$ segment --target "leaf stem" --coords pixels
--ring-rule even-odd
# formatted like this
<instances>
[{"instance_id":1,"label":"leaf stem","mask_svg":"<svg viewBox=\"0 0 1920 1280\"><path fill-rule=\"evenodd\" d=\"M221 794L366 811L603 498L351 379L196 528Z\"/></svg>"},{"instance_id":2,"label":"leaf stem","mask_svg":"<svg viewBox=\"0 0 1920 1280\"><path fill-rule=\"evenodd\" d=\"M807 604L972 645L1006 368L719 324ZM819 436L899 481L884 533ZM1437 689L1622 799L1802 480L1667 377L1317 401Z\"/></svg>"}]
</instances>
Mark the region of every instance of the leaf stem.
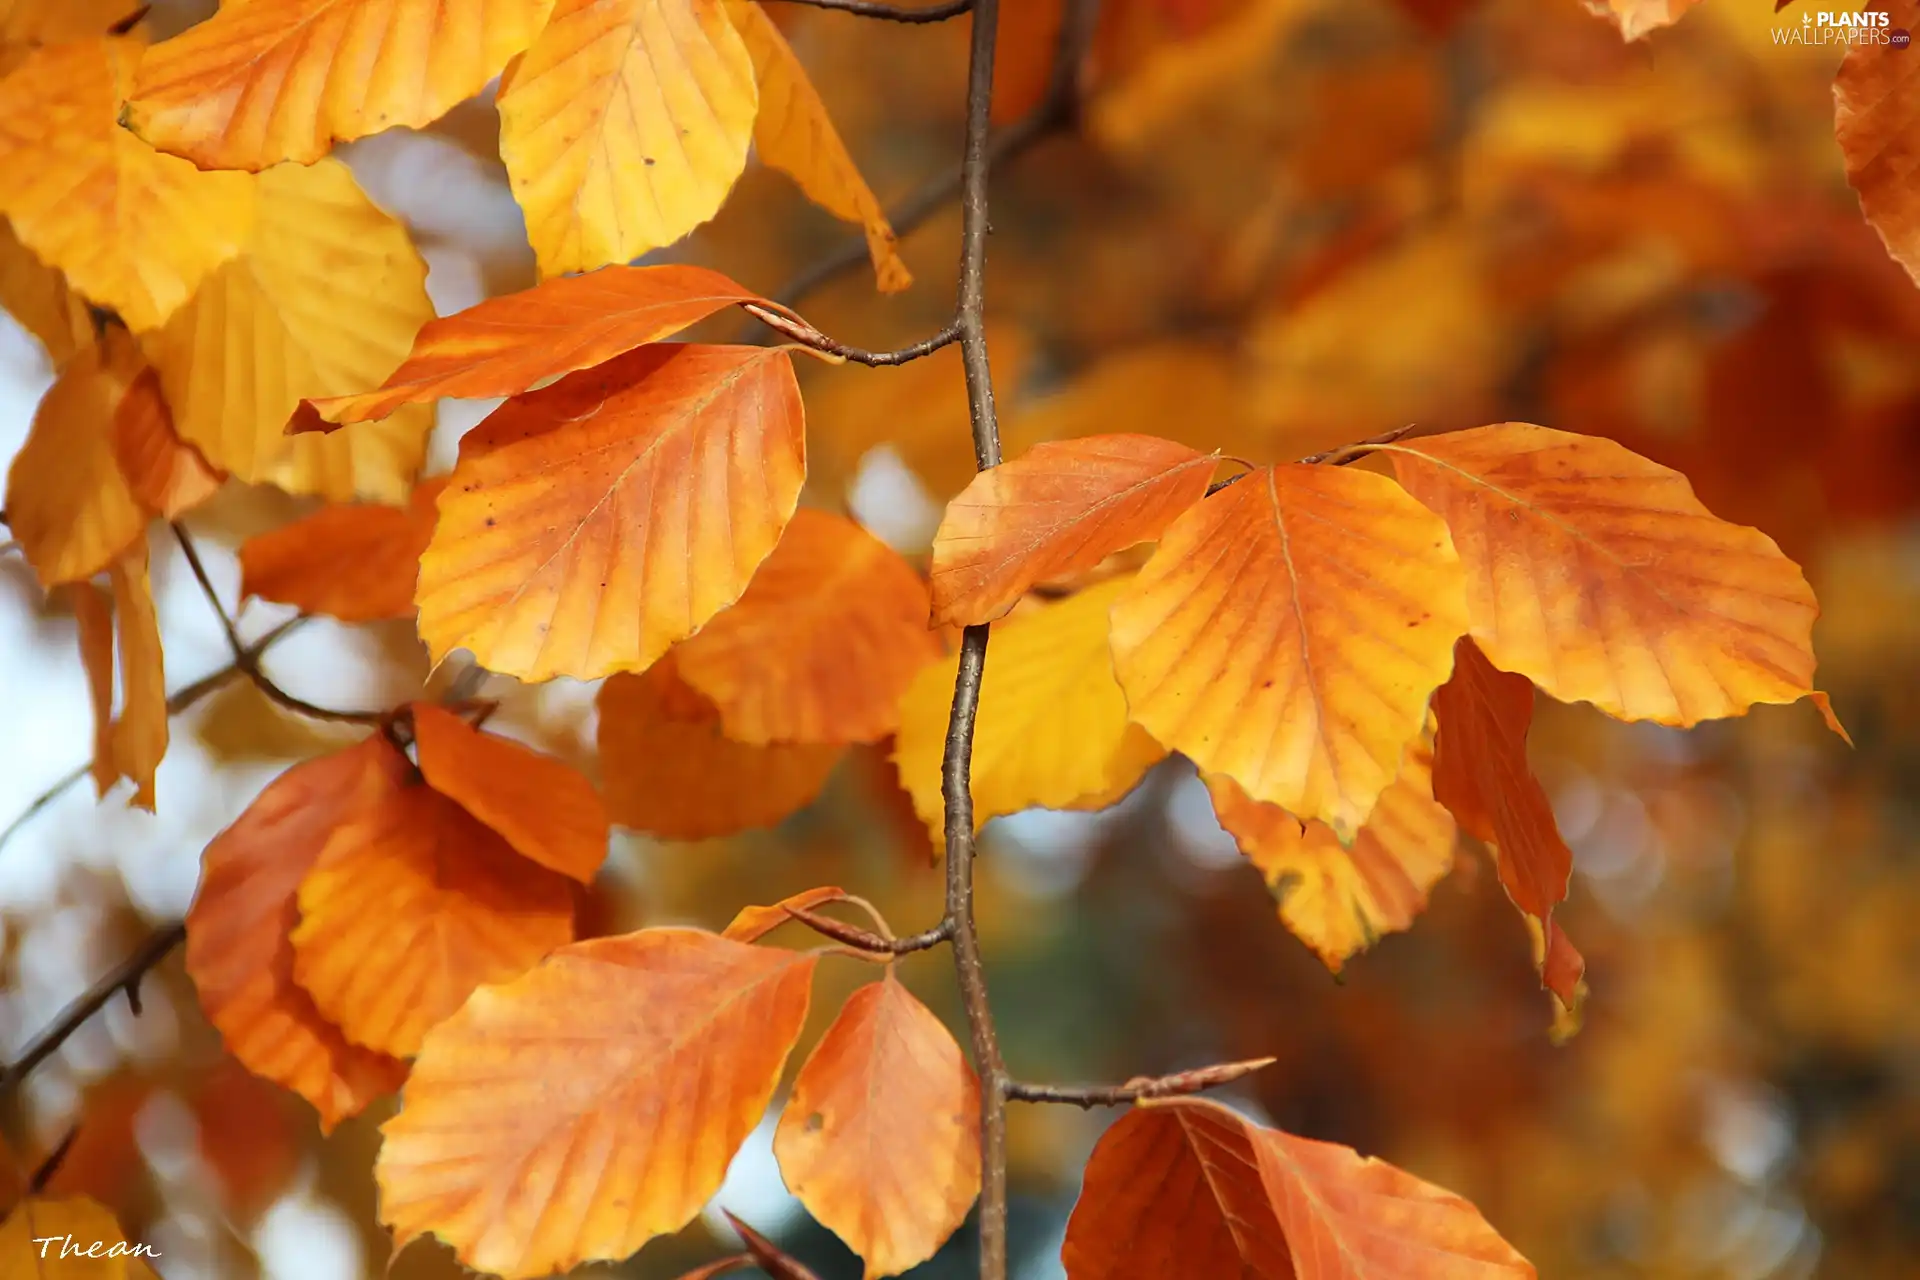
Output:
<instances>
[{"instance_id":1,"label":"leaf stem","mask_svg":"<svg viewBox=\"0 0 1920 1280\"><path fill-rule=\"evenodd\" d=\"M973 0L946 0L942 3L921 7L903 6L871 0L780 0L784 2L862 17L909 24L933 23L953 18L973 8Z\"/></svg>"}]
</instances>

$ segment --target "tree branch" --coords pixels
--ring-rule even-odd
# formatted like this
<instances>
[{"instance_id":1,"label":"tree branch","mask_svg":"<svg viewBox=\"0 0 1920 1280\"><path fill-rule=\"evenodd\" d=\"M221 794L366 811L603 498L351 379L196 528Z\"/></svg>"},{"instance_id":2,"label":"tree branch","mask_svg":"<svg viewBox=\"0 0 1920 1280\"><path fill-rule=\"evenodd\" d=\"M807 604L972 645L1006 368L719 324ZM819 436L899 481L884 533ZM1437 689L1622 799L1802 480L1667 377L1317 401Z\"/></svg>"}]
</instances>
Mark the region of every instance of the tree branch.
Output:
<instances>
[{"instance_id":1,"label":"tree branch","mask_svg":"<svg viewBox=\"0 0 1920 1280\"><path fill-rule=\"evenodd\" d=\"M1119 1106L1152 1099L1188 1095L1234 1082L1273 1063L1276 1059L1268 1057L1212 1066L1159 1077L1137 1077L1117 1086L1055 1086L1008 1080L1007 1097L1020 1101L1074 1105L1086 1109L1098 1106Z\"/></svg>"},{"instance_id":2,"label":"tree branch","mask_svg":"<svg viewBox=\"0 0 1920 1280\"><path fill-rule=\"evenodd\" d=\"M821 332L803 320L782 314L750 302L742 307L746 312L769 327L810 349L835 359L873 367L897 366L922 358L958 340L960 333L958 322L950 323L928 338L895 350L876 352L842 343Z\"/></svg>"},{"instance_id":3,"label":"tree branch","mask_svg":"<svg viewBox=\"0 0 1920 1280\"><path fill-rule=\"evenodd\" d=\"M61 1047L70 1036L120 992L124 991L135 1014L140 1012L138 986L145 975L186 939L184 922L175 922L156 931L129 957L68 1006L54 1022L33 1038L17 1060L0 1072L0 1102L12 1096L26 1076Z\"/></svg>"},{"instance_id":4,"label":"tree branch","mask_svg":"<svg viewBox=\"0 0 1920 1280\"><path fill-rule=\"evenodd\" d=\"M942 3L923 7L909 7L869 0L780 0L784 2L862 17L909 24L933 23L956 17L972 8L973 0L946 0Z\"/></svg>"}]
</instances>

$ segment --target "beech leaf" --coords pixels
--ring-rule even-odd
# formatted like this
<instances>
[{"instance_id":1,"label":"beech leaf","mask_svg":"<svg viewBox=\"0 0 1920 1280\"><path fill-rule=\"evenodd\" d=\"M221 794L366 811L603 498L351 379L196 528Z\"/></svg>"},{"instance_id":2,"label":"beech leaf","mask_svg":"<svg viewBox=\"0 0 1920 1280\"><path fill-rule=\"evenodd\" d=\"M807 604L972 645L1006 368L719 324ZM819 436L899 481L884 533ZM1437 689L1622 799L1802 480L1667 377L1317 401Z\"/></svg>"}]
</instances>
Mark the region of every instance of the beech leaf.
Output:
<instances>
[{"instance_id":1,"label":"beech leaf","mask_svg":"<svg viewBox=\"0 0 1920 1280\"><path fill-rule=\"evenodd\" d=\"M414 618L418 560L428 546L437 516L437 499L446 482L443 477L416 485L405 507L368 503L330 504L308 516L246 540L239 549L242 596L262 598L350 622Z\"/></svg>"}]
</instances>

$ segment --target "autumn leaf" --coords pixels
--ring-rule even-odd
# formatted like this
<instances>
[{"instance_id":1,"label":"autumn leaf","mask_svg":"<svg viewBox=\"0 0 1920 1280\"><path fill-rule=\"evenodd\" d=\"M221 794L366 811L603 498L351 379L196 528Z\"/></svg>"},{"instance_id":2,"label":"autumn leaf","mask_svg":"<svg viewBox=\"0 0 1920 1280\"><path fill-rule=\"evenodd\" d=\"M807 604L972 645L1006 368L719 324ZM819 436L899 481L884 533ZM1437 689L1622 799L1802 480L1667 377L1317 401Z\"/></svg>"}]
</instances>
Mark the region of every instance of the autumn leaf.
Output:
<instances>
[{"instance_id":1,"label":"autumn leaf","mask_svg":"<svg viewBox=\"0 0 1920 1280\"><path fill-rule=\"evenodd\" d=\"M1717 519L1697 501L1686 478L1609 440L1510 423L1390 445L1397 477L1415 497L1446 519L1465 567L1471 635L1493 666L1525 676L1561 702L1588 701L1614 717L1683 726L1744 712L1754 703L1788 703L1810 695L1814 663L1810 635L1818 604L1799 569L1764 533Z\"/></svg>"},{"instance_id":2,"label":"autumn leaf","mask_svg":"<svg viewBox=\"0 0 1920 1280\"><path fill-rule=\"evenodd\" d=\"M1164 748L1128 720L1127 702L1114 676L1108 648L1108 611L1133 586L1131 577L1103 583L995 626L981 690L972 754L972 792L976 826L993 817L1035 807L1056 808L1103 807L1117 799L1165 754ZM924 821L937 833L942 823L941 766L958 664L957 654L923 668L904 697L894 755L902 781Z\"/></svg>"},{"instance_id":3,"label":"autumn leaf","mask_svg":"<svg viewBox=\"0 0 1920 1280\"><path fill-rule=\"evenodd\" d=\"M798 1073L774 1138L774 1150L785 1183L811 1214L864 1259L868 1279L904 1272L931 1257L964 1220L980 1188L979 1086L972 1070L946 1026L897 980L890 968L883 979L855 990Z\"/></svg>"},{"instance_id":4,"label":"autumn leaf","mask_svg":"<svg viewBox=\"0 0 1920 1280\"><path fill-rule=\"evenodd\" d=\"M250 0L245 4L225 4L218 13L150 49L141 60L124 109L126 126L159 150L185 157L205 169L263 170L287 160L311 165L335 144L402 126L423 127L480 90L535 39L554 0L437 0L426 4L389 0Z\"/></svg>"},{"instance_id":5,"label":"autumn leaf","mask_svg":"<svg viewBox=\"0 0 1920 1280\"><path fill-rule=\"evenodd\" d=\"M432 703L415 702L412 711L418 764L428 784L503 837L521 856L583 884L590 884L608 852L609 822L605 807L590 781L577 770L550 755L505 738L475 729L459 716Z\"/></svg>"},{"instance_id":6,"label":"autumn leaf","mask_svg":"<svg viewBox=\"0 0 1920 1280\"><path fill-rule=\"evenodd\" d=\"M35 1195L15 1205L0 1224L0 1269L13 1276L68 1280L159 1280L146 1258L160 1253L129 1238L110 1210L88 1197L53 1198Z\"/></svg>"},{"instance_id":7,"label":"autumn leaf","mask_svg":"<svg viewBox=\"0 0 1920 1280\"><path fill-rule=\"evenodd\" d=\"M772 306L717 272L690 265L670 264L644 267L614 266L583 275L548 280L530 290L488 299L452 316L431 321L421 328L405 361L375 390L316 399L290 430L332 430L337 425L383 418L404 406L443 397L480 398L514 395L561 376L604 363L621 354L671 335L728 306L746 303Z\"/></svg>"},{"instance_id":8,"label":"autumn leaf","mask_svg":"<svg viewBox=\"0 0 1920 1280\"><path fill-rule=\"evenodd\" d=\"M868 186L839 135L807 72L776 24L754 0L727 0L726 9L750 54L760 100L752 135L759 160L791 176L810 200L841 219L863 226L879 289L889 294L911 287L912 276L898 255L895 234L878 200Z\"/></svg>"},{"instance_id":9,"label":"autumn leaf","mask_svg":"<svg viewBox=\"0 0 1920 1280\"><path fill-rule=\"evenodd\" d=\"M1303 824L1278 806L1252 801L1232 779L1217 775L1206 779L1217 817L1264 878L1279 903L1281 920L1337 974L1347 959L1373 945L1384 934L1407 929L1426 905L1428 892L1451 868L1456 837L1454 819L1433 797L1431 753L1418 743L1410 747L1394 782L1382 794L1350 847L1343 847L1329 826L1317 820Z\"/></svg>"},{"instance_id":10,"label":"autumn leaf","mask_svg":"<svg viewBox=\"0 0 1920 1280\"><path fill-rule=\"evenodd\" d=\"M246 481L343 502L356 498L393 503L403 502L423 459L433 415L426 407L407 409L382 424L337 436L287 436L283 429L304 397L338 394L375 384L399 365L420 326L434 315L425 288L426 267L403 225L368 199L344 164L331 158L309 167L283 165L249 180L259 188L258 218L243 253L208 277L193 301L143 342L160 375L179 432L211 462Z\"/></svg>"},{"instance_id":11,"label":"autumn leaf","mask_svg":"<svg viewBox=\"0 0 1920 1280\"><path fill-rule=\"evenodd\" d=\"M396 1117L386 1123L376 1170L383 1216L401 1246L428 1231L448 1243L468 1266L508 1277L542 1276L591 1259L624 1259L653 1237L684 1227L718 1188L730 1158L764 1114L806 1015L814 956L739 943L692 929L660 928L563 947L514 983L479 989L461 1010L428 1034Z\"/></svg>"},{"instance_id":12,"label":"autumn leaf","mask_svg":"<svg viewBox=\"0 0 1920 1280\"><path fill-rule=\"evenodd\" d=\"M413 618L418 562L430 540L437 515L436 502L446 480L441 478L417 484L404 507L376 504L329 504L309 516L247 539L239 549L242 596L262 598L350 622Z\"/></svg>"},{"instance_id":13,"label":"autumn leaf","mask_svg":"<svg viewBox=\"0 0 1920 1280\"><path fill-rule=\"evenodd\" d=\"M815 744L746 745L725 737L717 707L681 679L671 656L639 676L622 674L608 678L598 694L598 740L607 806L615 823L669 839L698 840L773 825L812 801L820 792L843 751L840 747Z\"/></svg>"},{"instance_id":14,"label":"autumn leaf","mask_svg":"<svg viewBox=\"0 0 1920 1280\"><path fill-rule=\"evenodd\" d=\"M753 61L720 0L559 0L544 31L503 79L498 104L501 120L500 150L544 276L626 262L677 240L714 215L744 167L757 106Z\"/></svg>"},{"instance_id":15,"label":"autumn leaf","mask_svg":"<svg viewBox=\"0 0 1920 1280\"><path fill-rule=\"evenodd\" d=\"M959 625L992 621L1004 615L1035 583L1095 567L1111 553L1158 536L1172 520L1203 497L1218 459L1169 441L1142 435L1107 435L1038 444L1020 457L982 472L948 506L934 540L931 577L935 623Z\"/></svg>"},{"instance_id":16,"label":"autumn leaf","mask_svg":"<svg viewBox=\"0 0 1920 1280\"><path fill-rule=\"evenodd\" d=\"M158 326L186 302L207 274L239 252L251 227L255 207L251 180L242 175L202 172L183 159L158 153L118 126L116 114L142 46L135 38L104 38L54 45L31 54L0 82L0 208L22 242L44 262L64 272L72 287L91 301L115 311L137 332Z\"/></svg>"},{"instance_id":17,"label":"autumn leaf","mask_svg":"<svg viewBox=\"0 0 1920 1280\"><path fill-rule=\"evenodd\" d=\"M1587 9L1598 16L1610 19L1620 30L1626 40L1638 40L1658 29L1673 24L1699 0L1582 0Z\"/></svg>"},{"instance_id":18,"label":"autumn leaf","mask_svg":"<svg viewBox=\"0 0 1920 1280\"><path fill-rule=\"evenodd\" d=\"M176 431L155 370L147 366L134 378L115 411L113 422L113 449L120 471L138 504L162 519L173 520L213 496L225 481L225 473L210 465L195 447L181 438Z\"/></svg>"},{"instance_id":19,"label":"autumn leaf","mask_svg":"<svg viewBox=\"0 0 1920 1280\"><path fill-rule=\"evenodd\" d=\"M62 272L46 265L19 240L10 223L0 220L0 307L40 341L56 371L96 342L95 324L86 301L70 289Z\"/></svg>"},{"instance_id":20,"label":"autumn leaf","mask_svg":"<svg viewBox=\"0 0 1920 1280\"><path fill-rule=\"evenodd\" d=\"M155 807L155 777L169 741L169 721L161 639L148 571L148 549L142 538L109 566L108 575L113 602L122 690L121 707L109 733L115 769L136 784L132 804L152 812Z\"/></svg>"},{"instance_id":21,"label":"autumn leaf","mask_svg":"<svg viewBox=\"0 0 1920 1280\"><path fill-rule=\"evenodd\" d=\"M104 569L142 536L148 517L122 473L115 448L116 415L139 384L139 354L123 336L83 349L63 371L37 407L28 436L9 467L5 507L12 535L43 586L83 580Z\"/></svg>"},{"instance_id":22,"label":"autumn leaf","mask_svg":"<svg viewBox=\"0 0 1920 1280\"><path fill-rule=\"evenodd\" d=\"M1399 769L1402 754L1422 729L1429 697L1451 668L1453 640L1466 628L1460 566L1444 525L1385 477L1349 468L1295 464L1257 469L1174 520L1133 585L1113 605L1113 664L1133 718L1169 748L1182 750L1206 773L1230 776L1254 799L1281 806L1302 819L1324 820L1344 841L1352 838Z\"/></svg>"},{"instance_id":23,"label":"autumn leaf","mask_svg":"<svg viewBox=\"0 0 1920 1280\"><path fill-rule=\"evenodd\" d=\"M1194 1098L1136 1106L1104 1133L1089 1160L1082 1190L1069 1221L1061 1257L1069 1280L1159 1280L1174 1275L1239 1276L1254 1280L1409 1280L1414 1276L1451 1280L1517 1280L1537 1274L1466 1200L1395 1167L1340 1145L1313 1141L1252 1124L1220 1104Z\"/></svg>"},{"instance_id":24,"label":"autumn leaf","mask_svg":"<svg viewBox=\"0 0 1920 1280\"><path fill-rule=\"evenodd\" d=\"M187 918L186 964L207 1017L220 1032L230 1053L251 1071L294 1090L315 1106L325 1131L398 1086L406 1073L405 1064L350 1044L294 980L295 951L289 936L298 922L297 891L337 825L355 811L406 784L411 770L406 758L377 733L353 747L294 766L269 785L233 824L206 846L199 889Z\"/></svg>"},{"instance_id":25,"label":"autumn leaf","mask_svg":"<svg viewBox=\"0 0 1920 1280\"><path fill-rule=\"evenodd\" d=\"M1920 114L1914 107L1920 74L1906 48L1863 40L1849 44L1834 79L1835 132L1850 185L1858 193L1862 211L1893 257L1920 283L1920 192L1911 178L1911 157L1920 135ZM1920 5L1911 0L1886 0L1874 7L1887 11L1892 29L1920 28Z\"/></svg>"},{"instance_id":26,"label":"autumn leaf","mask_svg":"<svg viewBox=\"0 0 1920 1280\"><path fill-rule=\"evenodd\" d=\"M141 10L138 0L0 0L0 44L36 46L64 43L103 35Z\"/></svg>"},{"instance_id":27,"label":"autumn leaf","mask_svg":"<svg viewBox=\"0 0 1920 1280\"><path fill-rule=\"evenodd\" d=\"M461 439L460 458L439 503L439 519L418 582L419 632L436 662L461 647L488 669L532 682L564 674L581 680L645 668L739 597L780 536L796 505L805 470L803 415L790 361L783 351L750 347L650 346L510 401Z\"/></svg>"},{"instance_id":28,"label":"autumn leaf","mask_svg":"<svg viewBox=\"0 0 1920 1280\"><path fill-rule=\"evenodd\" d=\"M751 905L741 909L722 933L723 937L742 942L754 942L773 930L793 920L787 908L811 910L830 903L845 901L848 895L838 887L825 886L803 891L768 905Z\"/></svg>"},{"instance_id":29,"label":"autumn leaf","mask_svg":"<svg viewBox=\"0 0 1920 1280\"><path fill-rule=\"evenodd\" d=\"M93 754L90 769L98 798L103 798L120 776L114 763L111 738L115 661L111 595L91 580L58 588L70 605L75 620L79 652L87 679L94 727Z\"/></svg>"},{"instance_id":30,"label":"autumn leaf","mask_svg":"<svg viewBox=\"0 0 1920 1280\"><path fill-rule=\"evenodd\" d=\"M527 860L455 802L427 786L413 786L386 793L340 820L297 890L300 922L291 935L295 981L312 996L318 1009L354 1043L402 1058L418 1052L423 1035L461 1006L477 986L514 979L573 937L573 897L565 879Z\"/></svg>"},{"instance_id":31,"label":"autumn leaf","mask_svg":"<svg viewBox=\"0 0 1920 1280\"><path fill-rule=\"evenodd\" d=\"M775 549L759 567L743 595L674 650L680 676L718 707L725 736L741 743L858 743L884 738L898 723L900 698L921 667L942 654L939 638L927 628L928 591L920 575L887 545L843 516L805 508L796 511Z\"/></svg>"}]
</instances>

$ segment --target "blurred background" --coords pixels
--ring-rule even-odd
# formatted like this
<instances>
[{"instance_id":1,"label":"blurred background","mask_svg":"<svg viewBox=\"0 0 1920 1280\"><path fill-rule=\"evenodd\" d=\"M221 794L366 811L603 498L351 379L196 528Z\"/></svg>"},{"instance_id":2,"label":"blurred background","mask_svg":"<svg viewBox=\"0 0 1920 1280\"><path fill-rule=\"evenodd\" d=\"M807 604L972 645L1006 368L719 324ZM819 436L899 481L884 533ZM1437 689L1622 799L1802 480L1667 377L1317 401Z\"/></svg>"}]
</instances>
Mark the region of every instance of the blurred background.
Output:
<instances>
[{"instance_id":1,"label":"blurred background","mask_svg":"<svg viewBox=\"0 0 1920 1280\"><path fill-rule=\"evenodd\" d=\"M979 909L1009 1065L1028 1079L1113 1079L1271 1053L1234 1103L1290 1131L1358 1146L1468 1196L1548 1277L1784 1280L1920 1276L1920 357L1920 294L1861 219L1832 137L1831 79L1841 51L1776 43L1798 17L1763 0L1709 0L1637 45L1571 0L1108 0L1079 128L1045 140L996 174L990 267L993 355L1008 450L1090 432L1147 431L1259 461L1287 459L1407 423L1440 430L1514 419L1609 436L1687 473L1716 514L1764 528L1804 565L1821 598L1820 677L1857 744L1849 751L1801 704L1682 734L1541 701L1532 751L1578 862L1563 924L1589 960L1585 1029L1557 1048L1524 928L1481 852L1467 847L1411 932L1386 938L1336 980L1281 926L1266 888L1218 827L1189 767L1170 761L1106 813L1023 813L988 828ZM449 1253L423 1243L390 1264L368 1172L388 1103L321 1139L311 1110L225 1059L175 958L146 984L143 1016L116 1000L6 1103L5 1141L30 1164L78 1126L52 1190L94 1194L162 1255L162 1276L323 1280L460 1275ZM351 739L273 708L242 682L177 717L154 817L72 786L9 833L0 852L0 1056L10 1057L71 998L191 902L200 848L280 769ZM849 885L910 930L937 918L940 874L881 748L855 750L820 801L776 830L693 845L620 837L583 933L673 922L722 926L737 908L820 883ZM911 557L972 470L957 349L900 370L804 368L814 503L848 509ZM890 203L957 157L966 25L894 26L774 4L874 187ZM532 258L495 154L496 115L483 100L422 133L389 133L345 150L365 187L413 226L441 313L533 283ZM20 558L0 556L0 822L9 822L89 755L91 729L72 620L49 609ZM776 174L752 166L719 219L674 251L767 292L849 236ZM1081 1166L1108 1115L1020 1106L1013 1114L1015 1248L1022 1280L1052 1278ZM947 318L959 225L951 208L904 241L917 286L883 299L862 264L800 302L819 328L876 349L924 336ZM274 650L281 683L332 706L387 706L417 691L426 662L409 629L316 622ZM783 1191L769 1150L771 1119L743 1151L719 1200L833 1280L860 1269ZM591 687L494 682L499 727L593 769ZM170 688L225 665L220 628L170 544L154 544ZM997 115L1013 121L1042 94L1059 0L1005 0ZM233 487L192 519L228 601L237 593L236 543L306 509L277 493ZM34 341L8 323L0 334L0 457L16 449L50 373ZM733 1247L718 1213L599 1276L666 1278ZM944 952L907 965L915 989L959 1025ZM428 470L448 468L457 436L492 406L445 405ZM860 973L826 970L803 1053ZM970 1228L914 1277L971 1275ZM161 35L212 6L157 5ZM242 617L251 636L285 615L255 602Z\"/></svg>"}]
</instances>

